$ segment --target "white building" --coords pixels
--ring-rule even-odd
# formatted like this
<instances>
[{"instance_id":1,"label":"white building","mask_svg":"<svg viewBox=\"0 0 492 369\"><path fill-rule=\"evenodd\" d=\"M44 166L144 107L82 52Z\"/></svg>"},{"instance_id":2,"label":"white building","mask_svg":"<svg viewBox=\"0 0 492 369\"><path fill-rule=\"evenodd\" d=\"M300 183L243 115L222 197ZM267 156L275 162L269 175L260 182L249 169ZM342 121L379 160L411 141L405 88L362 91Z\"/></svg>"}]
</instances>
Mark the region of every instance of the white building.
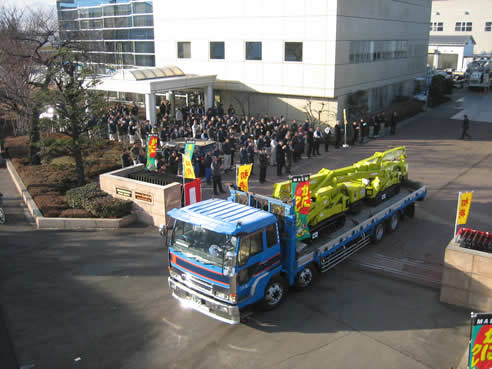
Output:
<instances>
[{"instance_id":1,"label":"white building","mask_svg":"<svg viewBox=\"0 0 492 369\"><path fill-rule=\"evenodd\" d=\"M233 1L215 0L204 2L196 0L182 0L171 4L164 1L154 1L154 31L156 66L176 65L187 74L217 75L213 96L227 108L231 103L239 113L269 113L286 116L290 119L304 119L307 102L312 101L313 111L323 110L323 118L333 120L345 106L367 106L370 111L378 111L389 105L395 96L413 94L415 78L425 75L426 69L431 0L237 0ZM347 99L351 95L357 98Z\"/></svg>"},{"instance_id":2,"label":"white building","mask_svg":"<svg viewBox=\"0 0 492 369\"><path fill-rule=\"evenodd\" d=\"M475 42L472 36L430 36L429 43L429 47L428 64L436 69L452 69L463 72L466 71L467 64L473 60Z\"/></svg>"},{"instance_id":3,"label":"white building","mask_svg":"<svg viewBox=\"0 0 492 369\"><path fill-rule=\"evenodd\" d=\"M488 0L432 0L431 27L431 36L437 35L460 36L472 36L476 44L474 50L474 54L487 54L492 55L492 2Z\"/></svg>"}]
</instances>

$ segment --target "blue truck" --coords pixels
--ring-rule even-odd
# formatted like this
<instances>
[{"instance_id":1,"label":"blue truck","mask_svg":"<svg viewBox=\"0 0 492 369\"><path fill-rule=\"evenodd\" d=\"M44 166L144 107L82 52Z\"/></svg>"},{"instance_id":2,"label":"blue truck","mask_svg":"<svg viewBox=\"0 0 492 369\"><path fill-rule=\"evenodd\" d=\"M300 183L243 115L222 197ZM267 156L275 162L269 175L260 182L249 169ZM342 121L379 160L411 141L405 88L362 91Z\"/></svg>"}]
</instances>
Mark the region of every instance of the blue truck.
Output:
<instances>
[{"instance_id":1,"label":"blue truck","mask_svg":"<svg viewBox=\"0 0 492 369\"><path fill-rule=\"evenodd\" d=\"M229 199L211 199L178 209L167 212L173 220L172 231L168 239L167 227L161 225L161 233L168 243L169 265L169 275L168 282L173 296L185 306L226 323L239 324L242 309L253 304L259 304L265 310L275 309L285 298L290 287L302 289L311 286L321 272L325 272L350 256L371 242L378 243L386 233L396 231L403 217L414 217L415 203L425 198L427 192L426 187L405 179L399 193L376 206L366 206L357 214L347 214L347 220L341 228L326 234L314 234L315 239L304 242L296 241L296 216L293 205L270 197L232 190Z\"/></svg>"}]
</instances>

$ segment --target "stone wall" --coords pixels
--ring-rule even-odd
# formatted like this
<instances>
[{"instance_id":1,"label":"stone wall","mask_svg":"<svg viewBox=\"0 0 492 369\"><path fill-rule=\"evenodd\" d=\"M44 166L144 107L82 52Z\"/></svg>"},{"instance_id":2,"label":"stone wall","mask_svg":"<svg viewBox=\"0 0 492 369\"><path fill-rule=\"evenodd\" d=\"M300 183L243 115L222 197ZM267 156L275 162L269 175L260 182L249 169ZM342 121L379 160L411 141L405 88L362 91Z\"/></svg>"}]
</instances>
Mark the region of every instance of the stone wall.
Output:
<instances>
[{"instance_id":1,"label":"stone wall","mask_svg":"<svg viewBox=\"0 0 492 369\"><path fill-rule=\"evenodd\" d=\"M492 311L492 254L484 252L462 248L452 240L446 248L445 252L444 263L441 285L441 292L440 301L477 310L484 311Z\"/></svg>"},{"instance_id":2,"label":"stone wall","mask_svg":"<svg viewBox=\"0 0 492 369\"><path fill-rule=\"evenodd\" d=\"M163 224L167 224L167 217L166 212L172 209L181 207L181 184L177 183L172 183L165 186L147 183L127 178L129 174L142 170L143 165L139 164L134 166L117 170L100 176L100 184L101 190L110 194L115 197L125 200L130 200L134 202L133 207L139 222L156 226Z\"/></svg>"}]
</instances>

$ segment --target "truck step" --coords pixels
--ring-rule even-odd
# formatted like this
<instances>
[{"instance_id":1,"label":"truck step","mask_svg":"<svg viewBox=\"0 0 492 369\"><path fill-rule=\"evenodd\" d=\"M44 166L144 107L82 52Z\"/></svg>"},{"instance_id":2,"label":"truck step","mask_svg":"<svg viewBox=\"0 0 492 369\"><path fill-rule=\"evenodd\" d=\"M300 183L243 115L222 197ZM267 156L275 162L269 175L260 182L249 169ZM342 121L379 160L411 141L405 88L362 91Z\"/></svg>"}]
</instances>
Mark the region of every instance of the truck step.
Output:
<instances>
[{"instance_id":1,"label":"truck step","mask_svg":"<svg viewBox=\"0 0 492 369\"><path fill-rule=\"evenodd\" d=\"M428 287L440 289L441 281L442 265L430 264L420 260L405 258L396 258L387 256L380 254L361 254L353 257L350 262L354 265L362 269L387 275L400 279L420 284Z\"/></svg>"},{"instance_id":2,"label":"truck step","mask_svg":"<svg viewBox=\"0 0 492 369\"><path fill-rule=\"evenodd\" d=\"M332 253L322 258L320 262L321 266L321 271L325 272L332 268L338 264L370 243L370 237L364 234L355 242L341 247Z\"/></svg>"}]
</instances>

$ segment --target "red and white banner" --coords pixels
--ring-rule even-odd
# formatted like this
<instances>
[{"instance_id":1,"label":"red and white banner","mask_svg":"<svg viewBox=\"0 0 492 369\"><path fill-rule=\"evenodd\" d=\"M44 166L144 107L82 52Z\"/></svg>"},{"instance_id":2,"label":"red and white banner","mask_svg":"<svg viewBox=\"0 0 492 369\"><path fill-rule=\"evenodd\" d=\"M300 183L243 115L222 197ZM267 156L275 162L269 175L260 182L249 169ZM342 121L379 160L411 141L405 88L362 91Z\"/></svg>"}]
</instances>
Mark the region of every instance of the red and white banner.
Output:
<instances>
[{"instance_id":1,"label":"red and white banner","mask_svg":"<svg viewBox=\"0 0 492 369\"><path fill-rule=\"evenodd\" d=\"M184 187L185 195L185 206L193 204L201 201L201 182L200 178L198 178L193 181L186 183Z\"/></svg>"}]
</instances>

